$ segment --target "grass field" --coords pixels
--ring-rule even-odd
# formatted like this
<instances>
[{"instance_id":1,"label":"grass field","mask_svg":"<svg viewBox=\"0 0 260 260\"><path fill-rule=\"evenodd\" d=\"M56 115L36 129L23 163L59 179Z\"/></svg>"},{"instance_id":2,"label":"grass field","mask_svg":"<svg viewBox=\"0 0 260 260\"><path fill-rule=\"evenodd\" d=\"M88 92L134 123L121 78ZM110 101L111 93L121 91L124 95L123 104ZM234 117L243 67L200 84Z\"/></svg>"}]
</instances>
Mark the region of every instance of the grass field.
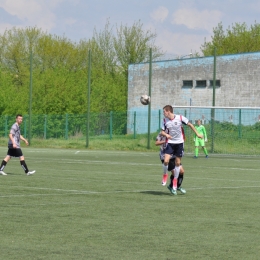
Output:
<instances>
[{"instance_id":1,"label":"grass field","mask_svg":"<svg viewBox=\"0 0 260 260\"><path fill-rule=\"evenodd\" d=\"M7 176L0 176L1 234L1 259L106 259L139 260L206 259L259 259L260 245L260 224L259 220L260 212L259 202L260 196L260 158L212 156L208 159L203 158L195 159L188 155L183 158L185 173L183 186L187 191L187 195L172 196L166 187L161 186L161 166L157 152L138 152L98 151L67 149L38 149L29 147L23 149L29 169L38 171L32 176L26 176L17 159L12 159L5 169ZM0 147L0 153L4 159L6 147Z\"/></svg>"}]
</instances>

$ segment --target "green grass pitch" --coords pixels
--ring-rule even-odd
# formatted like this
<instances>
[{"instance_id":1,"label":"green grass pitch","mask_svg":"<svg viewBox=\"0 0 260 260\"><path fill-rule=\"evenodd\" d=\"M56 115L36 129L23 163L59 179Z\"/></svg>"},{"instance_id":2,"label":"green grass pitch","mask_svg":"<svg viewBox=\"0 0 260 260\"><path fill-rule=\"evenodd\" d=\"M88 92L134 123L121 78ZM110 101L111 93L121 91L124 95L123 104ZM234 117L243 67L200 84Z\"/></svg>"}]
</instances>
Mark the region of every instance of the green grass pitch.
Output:
<instances>
[{"instance_id":1,"label":"green grass pitch","mask_svg":"<svg viewBox=\"0 0 260 260\"><path fill-rule=\"evenodd\" d=\"M193 160L192 155L186 155L182 160L185 171L183 186L187 191L187 195L172 196L166 187L161 186L162 169L157 152L135 152L44 149L29 148L23 150L29 169L38 171L32 176L25 176L18 159L12 159L5 169L7 176L0 176L1 238L1 259L116 259L128 260L143 259L155 260L190 259L259 259L260 245L260 224L259 220L260 212L259 202L260 198L260 159L252 157L212 156L208 159L202 157ZM1 146L0 153L4 159L7 149Z\"/></svg>"}]
</instances>

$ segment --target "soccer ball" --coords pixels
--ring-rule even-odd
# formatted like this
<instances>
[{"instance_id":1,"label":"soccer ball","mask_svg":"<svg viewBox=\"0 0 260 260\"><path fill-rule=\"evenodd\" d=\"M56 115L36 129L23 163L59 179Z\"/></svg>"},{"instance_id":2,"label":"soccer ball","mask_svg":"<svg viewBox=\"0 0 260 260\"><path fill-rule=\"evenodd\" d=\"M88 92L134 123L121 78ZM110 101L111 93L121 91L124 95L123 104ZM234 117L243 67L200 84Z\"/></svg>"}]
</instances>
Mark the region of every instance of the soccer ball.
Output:
<instances>
[{"instance_id":1,"label":"soccer ball","mask_svg":"<svg viewBox=\"0 0 260 260\"><path fill-rule=\"evenodd\" d=\"M150 96L146 95L142 95L140 99L140 102L144 105L148 105L150 102Z\"/></svg>"}]
</instances>

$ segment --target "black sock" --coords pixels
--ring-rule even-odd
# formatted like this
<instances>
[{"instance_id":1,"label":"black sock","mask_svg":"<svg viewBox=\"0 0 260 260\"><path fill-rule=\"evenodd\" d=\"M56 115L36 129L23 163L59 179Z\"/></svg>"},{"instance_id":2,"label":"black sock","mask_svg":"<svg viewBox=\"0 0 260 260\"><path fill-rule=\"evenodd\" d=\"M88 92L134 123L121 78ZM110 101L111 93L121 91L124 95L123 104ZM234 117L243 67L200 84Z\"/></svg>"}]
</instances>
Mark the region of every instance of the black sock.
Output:
<instances>
[{"instance_id":1,"label":"black sock","mask_svg":"<svg viewBox=\"0 0 260 260\"><path fill-rule=\"evenodd\" d=\"M20 163L25 172L26 173L30 172L29 171L27 166L24 160L22 161L20 161Z\"/></svg>"},{"instance_id":2,"label":"black sock","mask_svg":"<svg viewBox=\"0 0 260 260\"><path fill-rule=\"evenodd\" d=\"M174 175L171 175L170 178L170 185L169 185L172 189L173 187L173 183Z\"/></svg>"},{"instance_id":3,"label":"black sock","mask_svg":"<svg viewBox=\"0 0 260 260\"><path fill-rule=\"evenodd\" d=\"M3 160L0 167L0 171L3 171L7 163L5 160Z\"/></svg>"},{"instance_id":4,"label":"black sock","mask_svg":"<svg viewBox=\"0 0 260 260\"><path fill-rule=\"evenodd\" d=\"M179 174L178 180L177 183L177 188L179 188L181 186L184 176L183 174Z\"/></svg>"}]
</instances>

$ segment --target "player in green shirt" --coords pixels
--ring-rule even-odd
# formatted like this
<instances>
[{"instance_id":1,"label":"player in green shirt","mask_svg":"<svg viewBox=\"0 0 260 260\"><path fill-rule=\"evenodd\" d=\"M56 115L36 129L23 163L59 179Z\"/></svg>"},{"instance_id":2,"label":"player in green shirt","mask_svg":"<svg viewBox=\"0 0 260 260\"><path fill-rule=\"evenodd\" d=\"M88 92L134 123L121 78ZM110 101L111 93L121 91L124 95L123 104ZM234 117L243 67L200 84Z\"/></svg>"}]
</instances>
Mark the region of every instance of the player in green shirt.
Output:
<instances>
[{"instance_id":1,"label":"player in green shirt","mask_svg":"<svg viewBox=\"0 0 260 260\"><path fill-rule=\"evenodd\" d=\"M208 154L207 150L205 146L205 142L207 142L207 136L205 127L201 124L201 119L197 120L197 125L195 127L197 131L200 135L203 135L203 137L202 139L197 137L196 135L194 136L195 146L195 154L194 158L198 158L199 145L200 146L201 146L203 150L206 157L207 158L208 158Z\"/></svg>"}]
</instances>

